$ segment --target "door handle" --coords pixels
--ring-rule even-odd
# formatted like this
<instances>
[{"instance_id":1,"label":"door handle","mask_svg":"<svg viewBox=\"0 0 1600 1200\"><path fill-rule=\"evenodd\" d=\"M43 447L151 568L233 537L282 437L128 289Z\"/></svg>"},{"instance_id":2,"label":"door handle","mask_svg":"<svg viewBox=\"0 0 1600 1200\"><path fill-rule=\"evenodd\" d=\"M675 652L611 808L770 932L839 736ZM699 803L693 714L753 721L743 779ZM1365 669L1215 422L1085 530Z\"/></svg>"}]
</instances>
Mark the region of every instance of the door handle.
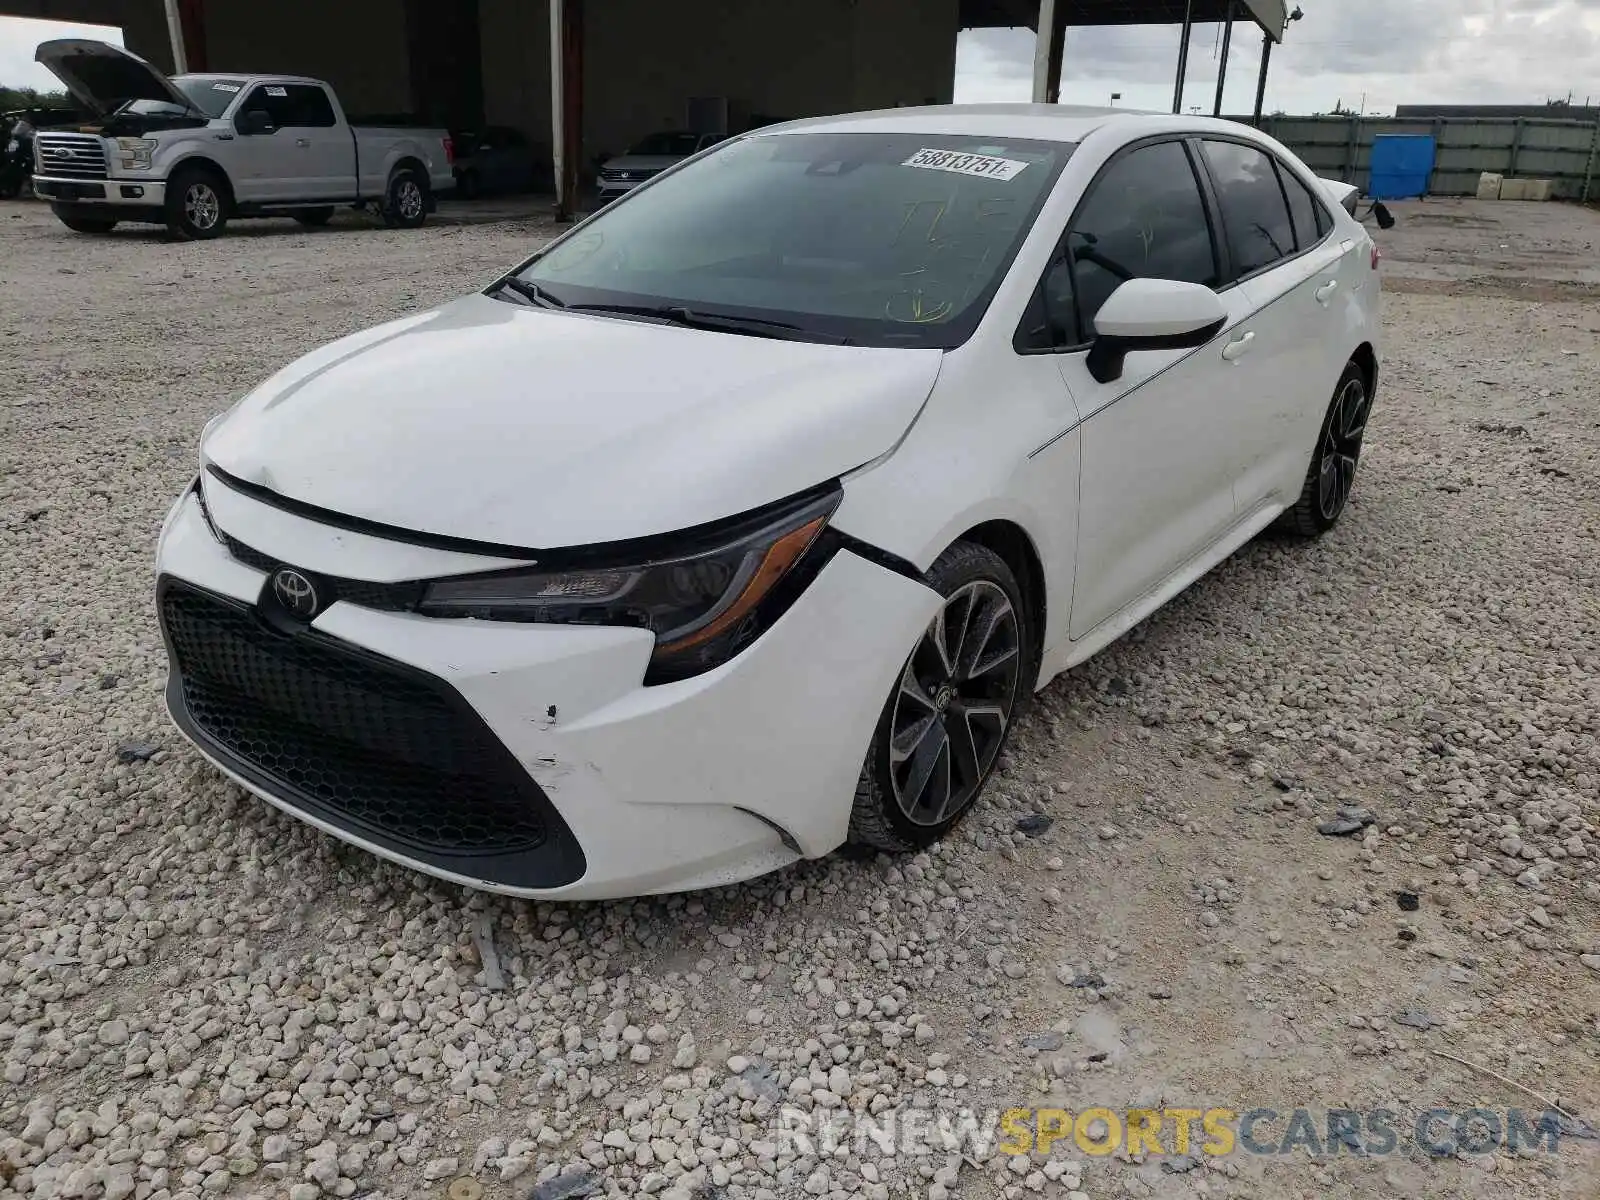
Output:
<instances>
[{"instance_id":1,"label":"door handle","mask_svg":"<svg viewBox=\"0 0 1600 1200\"><path fill-rule=\"evenodd\" d=\"M1338 280L1331 280L1315 291L1315 298L1320 304L1327 306L1339 288Z\"/></svg>"},{"instance_id":2,"label":"door handle","mask_svg":"<svg viewBox=\"0 0 1600 1200\"><path fill-rule=\"evenodd\" d=\"M1229 342L1222 351L1222 357L1227 361L1233 362L1243 357L1251 349L1256 336L1255 332L1251 331Z\"/></svg>"},{"instance_id":3,"label":"door handle","mask_svg":"<svg viewBox=\"0 0 1600 1200\"><path fill-rule=\"evenodd\" d=\"M295 142L297 147L306 148L310 146L310 142L309 139L303 138L297 138Z\"/></svg>"}]
</instances>

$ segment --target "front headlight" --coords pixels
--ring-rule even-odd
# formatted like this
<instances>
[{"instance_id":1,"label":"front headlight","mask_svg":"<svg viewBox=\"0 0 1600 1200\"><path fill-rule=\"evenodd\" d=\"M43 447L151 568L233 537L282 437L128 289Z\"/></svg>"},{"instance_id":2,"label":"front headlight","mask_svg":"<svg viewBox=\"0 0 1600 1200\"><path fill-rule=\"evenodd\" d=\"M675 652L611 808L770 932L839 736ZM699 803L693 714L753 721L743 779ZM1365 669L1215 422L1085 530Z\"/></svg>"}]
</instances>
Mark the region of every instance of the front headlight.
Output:
<instances>
[{"instance_id":1,"label":"front headlight","mask_svg":"<svg viewBox=\"0 0 1600 1200\"><path fill-rule=\"evenodd\" d=\"M120 161L123 168L131 170L149 170L152 165L152 155L158 144L157 140L134 137L118 137L116 141L118 146Z\"/></svg>"},{"instance_id":2,"label":"front headlight","mask_svg":"<svg viewBox=\"0 0 1600 1200\"><path fill-rule=\"evenodd\" d=\"M732 658L776 619L821 566L823 532L843 493L837 487L708 535L687 535L690 545L677 552L630 554L624 549L563 568L523 570L434 581L427 586L418 610L427 615L523 622L635 626L653 631L657 641L645 682L649 685L696 675Z\"/></svg>"}]
</instances>

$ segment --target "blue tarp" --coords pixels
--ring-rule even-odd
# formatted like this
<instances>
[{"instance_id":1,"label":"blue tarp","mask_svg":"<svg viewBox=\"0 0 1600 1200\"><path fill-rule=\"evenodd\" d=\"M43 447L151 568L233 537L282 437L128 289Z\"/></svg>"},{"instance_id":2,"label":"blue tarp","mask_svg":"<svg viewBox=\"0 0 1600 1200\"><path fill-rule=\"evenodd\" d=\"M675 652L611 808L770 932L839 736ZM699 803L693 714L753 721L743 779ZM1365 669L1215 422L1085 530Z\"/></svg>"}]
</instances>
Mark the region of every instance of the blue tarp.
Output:
<instances>
[{"instance_id":1,"label":"blue tarp","mask_svg":"<svg viewBox=\"0 0 1600 1200\"><path fill-rule=\"evenodd\" d=\"M1369 195L1374 199L1385 200L1415 198L1426 194L1436 158L1436 141L1432 135L1411 135L1385 134L1374 137L1371 155Z\"/></svg>"}]
</instances>

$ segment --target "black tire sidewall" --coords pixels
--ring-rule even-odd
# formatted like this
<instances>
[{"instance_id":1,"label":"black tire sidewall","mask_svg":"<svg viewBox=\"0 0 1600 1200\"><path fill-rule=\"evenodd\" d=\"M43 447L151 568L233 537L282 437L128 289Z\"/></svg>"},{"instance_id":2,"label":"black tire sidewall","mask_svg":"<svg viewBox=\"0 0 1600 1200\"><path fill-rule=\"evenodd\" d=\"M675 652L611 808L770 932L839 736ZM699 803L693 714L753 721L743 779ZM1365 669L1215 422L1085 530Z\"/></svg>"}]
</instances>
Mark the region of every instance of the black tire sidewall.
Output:
<instances>
[{"instance_id":1,"label":"black tire sidewall","mask_svg":"<svg viewBox=\"0 0 1600 1200\"><path fill-rule=\"evenodd\" d=\"M87 216L60 205L52 205L52 214L65 226L74 232L93 235L107 234L113 230L118 222L114 219L101 217Z\"/></svg>"},{"instance_id":2,"label":"black tire sidewall","mask_svg":"<svg viewBox=\"0 0 1600 1200\"><path fill-rule=\"evenodd\" d=\"M386 188L382 212L385 223L394 228L418 228L426 222L429 191L427 181L414 167L401 167L393 173ZM401 185L408 179L416 183L422 193L423 207L415 218L407 218L401 213L398 201L398 195Z\"/></svg>"},{"instance_id":3,"label":"black tire sidewall","mask_svg":"<svg viewBox=\"0 0 1600 1200\"><path fill-rule=\"evenodd\" d=\"M921 849L941 839L979 804L1008 745L1032 683L1030 672L1038 662L1034 648L1037 635L1018 579L1003 558L993 550L975 543L961 542L947 550L927 572L927 582L945 599L966 584L979 581L993 582L1005 592L1018 618L1021 663L1010 717L990 771L967 806L936 826L916 825L899 810L890 773L888 750L900 672L896 672L895 683L881 711L866 760L861 795L868 795L896 839L912 849Z\"/></svg>"},{"instance_id":4,"label":"black tire sidewall","mask_svg":"<svg viewBox=\"0 0 1600 1200\"><path fill-rule=\"evenodd\" d=\"M219 237L224 233L229 220L227 190L214 172L200 168L181 168L168 181L165 205L166 225L172 236L185 240L207 240ZM209 229L201 229L189 220L185 206L185 197L190 187L197 182L203 182L209 185L217 197L219 205L218 221Z\"/></svg>"},{"instance_id":5,"label":"black tire sidewall","mask_svg":"<svg viewBox=\"0 0 1600 1200\"><path fill-rule=\"evenodd\" d=\"M1349 506L1349 496L1333 518L1325 517L1321 510L1320 471L1323 451L1340 397L1351 381L1361 383L1364 399L1370 410L1371 398L1366 374L1357 362L1351 361L1346 366L1337 383L1318 430L1317 440L1308 469L1305 492L1300 505L1302 519L1308 519L1317 534L1323 533L1336 526ZM1359 473L1360 460L1358 456L1357 477Z\"/></svg>"}]
</instances>

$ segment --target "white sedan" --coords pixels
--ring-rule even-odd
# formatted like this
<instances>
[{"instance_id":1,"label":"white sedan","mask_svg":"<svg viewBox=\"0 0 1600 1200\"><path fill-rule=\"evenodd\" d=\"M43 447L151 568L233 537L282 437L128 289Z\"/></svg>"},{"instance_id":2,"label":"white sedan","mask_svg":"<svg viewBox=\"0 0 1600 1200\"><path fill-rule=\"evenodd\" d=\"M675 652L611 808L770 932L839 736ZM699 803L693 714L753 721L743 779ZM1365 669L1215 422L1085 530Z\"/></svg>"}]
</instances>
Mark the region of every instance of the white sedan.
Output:
<instances>
[{"instance_id":1,"label":"white sedan","mask_svg":"<svg viewBox=\"0 0 1600 1200\"><path fill-rule=\"evenodd\" d=\"M514 895L571 898L653 893L725 884L854 842L895 853L933 843L976 804L1028 693L1117 638L1273 522L1312 537L1336 524L1350 497L1378 374L1378 253L1346 198L1268 136L1225 121L1026 106L899 109L769 127L694 156L568 232L480 293L337 341L271 376L204 430L199 477L174 506L160 537L157 605L170 656L169 710L203 754L247 789L326 832L434 876Z\"/></svg>"}]
</instances>

